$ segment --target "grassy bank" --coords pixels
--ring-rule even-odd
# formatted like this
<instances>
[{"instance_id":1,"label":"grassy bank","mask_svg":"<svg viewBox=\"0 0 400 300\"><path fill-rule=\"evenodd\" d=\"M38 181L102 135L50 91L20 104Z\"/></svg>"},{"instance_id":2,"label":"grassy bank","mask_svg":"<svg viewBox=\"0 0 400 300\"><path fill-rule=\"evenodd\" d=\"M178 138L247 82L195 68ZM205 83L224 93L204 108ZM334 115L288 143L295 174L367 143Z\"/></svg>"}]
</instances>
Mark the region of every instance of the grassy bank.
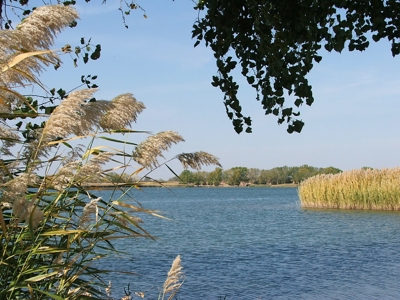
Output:
<instances>
[{"instance_id":1,"label":"grassy bank","mask_svg":"<svg viewBox=\"0 0 400 300\"><path fill-rule=\"evenodd\" d=\"M395 168L391 169L370 169L354 170L332 175L318 175L310 178L302 182L299 186L299 196L302 207L327 208L381 210L400 210L400 168Z\"/></svg>"}]
</instances>

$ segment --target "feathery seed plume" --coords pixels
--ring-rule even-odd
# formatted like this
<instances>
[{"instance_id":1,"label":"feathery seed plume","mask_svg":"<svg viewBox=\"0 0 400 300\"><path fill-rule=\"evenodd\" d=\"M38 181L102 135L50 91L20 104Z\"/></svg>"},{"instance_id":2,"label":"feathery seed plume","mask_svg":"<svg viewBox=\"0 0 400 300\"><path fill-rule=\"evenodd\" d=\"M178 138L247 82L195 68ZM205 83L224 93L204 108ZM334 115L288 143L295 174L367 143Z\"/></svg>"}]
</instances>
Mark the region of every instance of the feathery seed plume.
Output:
<instances>
[{"instance_id":1,"label":"feathery seed plume","mask_svg":"<svg viewBox=\"0 0 400 300\"><path fill-rule=\"evenodd\" d=\"M183 283L184 277L183 270L182 272L181 260L180 255L178 255L173 262L173 263L169 272L168 271L168 276L163 286L163 295L162 300L166 294L170 293L170 295L168 299L169 300L173 299L173 298Z\"/></svg>"},{"instance_id":2,"label":"feathery seed plume","mask_svg":"<svg viewBox=\"0 0 400 300\"><path fill-rule=\"evenodd\" d=\"M160 157L164 157L161 152L168 150L172 145L185 140L177 133L172 131L164 131L151 136L137 146L133 154L133 159L142 166L146 168L157 167L159 164L157 158Z\"/></svg>"},{"instance_id":3,"label":"feathery seed plume","mask_svg":"<svg viewBox=\"0 0 400 300\"><path fill-rule=\"evenodd\" d=\"M200 170L202 165L216 165L220 167L222 167L222 166L219 162L217 157L206 152L202 151L198 152L190 153L183 153L176 156L176 157L181 163L186 170L189 167L194 168L192 169Z\"/></svg>"},{"instance_id":4,"label":"feathery seed plume","mask_svg":"<svg viewBox=\"0 0 400 300\"><path fill-rule=\"evenodd\" d=\"M28 185L31 184L35 183L37 179L37 175L33 174L24 173L14 178L9 181L4 185L4 189L2 195L0 199L0 202L6 202L13 203L15 199L19 199L22 196L24 196L28 189Z\"/></svg>"},{"instance_id":5,"label":"feathery seed plume","mask_svg":"<svg viewBox=\"0 0 400 300\"><path fill-rule=\"evenodd\" d=\"M74 182L86 180L89 178L99 175L102 171L102 165L109 161L113 154L110 152L102 152L92 157L87 163L82 165L82 161L80 160L72 161L67 163L63 166L57 171L52 178L52 184L55 189L60 191L65 189L66 185Z\"/></svg>"},{"instance_id":6,"label":"feathery seed plume","mask_svg":"<svg viewBox=\"0 0 400 300\"><path fill-rule=\"evenodd\" d=\"M89 178L95 176L99 175L102 171L102 169L101 165L103 165L109 161L113 154L110 152L103 152L94 156L85 164L79 169L76 175L76 180L84 180Z\"/></svg>"},{"instance_id":7,"label":"feathery seed plume","mask_svg":"<svg viewBox=\"0 0 400 300\"><path fill-rule=\"evenodd\" d=\"M88 120L93 120L93 124L97 127L99 127L101 119L111 108L112 110L112 105L111 101L101 100L97 100L94 102L86 102L84 106L82 108L84 111L85 118L90 119Z\"/></svg>"},{"instance_id":8,"label":"feathery seed plume","mask_svg":"<svg viewBox=\"0 0 400 300\"><path fill-rule=\"evenodd\" d=\"M103 198L99 197L99 198L93 199L90 200L90 202L86 204L83 210L83 212L80 218L80 226L81 228L85 226L86 224L92 220L92 215L95 215L96 221L97 224L98 212L98 208L97 203Z\"/></svg>"},{"instance_id":9,"label":"feathery seed plume","mask_svg":"<svg viewBox=\"0 0 400 300\"><path fill-rule=\"evenodd\" d=\"M67 163L58 170L56 174L55 173L52 179L51 178L52 182L53 188L59 191L62 191L66 186L66 185L72 181L75 175L76 171L80 166L81 165L81 161L77 160L75 161L69 162Z\"/></svg>"},{"instance_id":10,"label":"feathery seed plume","mask_svg":"<svg viewBox=\"0 0 400 300\"><path fill-rule=\"evenodd\" d=\"M56 5L44 5L36 9L17 26L17 31L24 34L27 38L26 45L32 44L32 48L40 48L47 49L52 46L56 35L61 32L61 30L69 25L74 21L80 17L77 12L72 6Z\"/></svg>"},{"instance_id":11,"label":"feathery seed plume","mask_svg":"<svg viewBox=\"0 0 400 300\"><path fill-rule=\"evenodd\" d=\"M29 224L32 224L32 228L35 229L39 225L41 220L43 219L44 215L43 211L41 209L34 205L30 205L27 211L28 215L25 219L25 221L29 221Z\"/></svg>"},{"instance_id":12,"label":"feathery seed plume","mask_svg":"<svg viewBox=\"0 0 400 300\"><path fill-rule=\"evenodd\" d=\"M22 220L26 221L31 224L33 228L36 228L39 224L40 222L43 218L44 214L42 210L36 206L32 202L28 202L24 195L15 200L12 209L14 215Z\"/></svg>"},{"instance_id":13,"label":"feathery seed plume","mask_svg":"<svg viewBox=\"0 0 400 300\"><path fill-rule=\"evenodd\" d=\"M1 30L0 39L0 67L8 65L10 61L18 55L41 50L49 50L53 44L55 36L64 28L71 24L71 22L78 18L78 14L76 10L70 6L58 5L45 5L36 9L17 26L15 30ZM25 58L23 64L19 64L10 69L5 72L0 72L0 85L5 86L22 85L26 82L34 83L40 80L33 74L38 74L43 68L41 64L46 65L59 63L60 61L57 55L52 51L40 55L43 59L33 56ZM3 90L0 96L12 96L12 93L8 93Z\"/></svg>"},{"instance_id":14,"label":"feathery seed plume","mask_svg":"<svg viewBox=\"0 0 400 300\"><path fill-rule=\"evenodd\" d=\"M2 126L0 123L0 140L2 143L2 145L0 149L0 153L1 153L8 156L13 156L12 152L8 149L12 147L16 144L16 142L20 140L19 135L14 132L16 131L12 129L7 126Z\"/></svg>"},{"instance_id":15,"label":"feathery seed plume","mask_svg":"<svg viewBox=\"0 0 400 300\"><path fill-rule=\"evenodd\" d=\"M101 118L100 125L104 130L114 130L123 129L131 125L132 122L136 122L137 116L139 114L146 108L143 103L138 101L134 98L132 94L127 93L118 96L113 99L110 104L110 107L106 114Z\"/></svg>"},{"instance_id":16,"label":"feathery seed plume","mask_svg":"<svg viewBox=\"0 0 400 300\"><path fill-rule=\"evenodd\" d=\"M64 138L72 134L80 136L90 133L93 127L97 125L98 123L103 106L98 106L98 114L87 114L86 107L89 103L85 102L90 99L96 90L94 89L86 89L75 91L69 94L53 112L46 123L43 133L43 141L48 142L60 138ZM92 108L96 108L96 106L91 106Z\"/></svg>"},{"instance_id":17,"label":"feathery seed plume","mask_svg":"<svg viewBox=\"0 0 400 300\"><path fill-rule=\"evenodd\" d=\"M21 164L21 160L17 159L13 159L12 161L6 162L3 161L3 165L4 164L2 168L0 168L0 183L4 184L10 181L10 174L16 173L15 172ZM9 202L2 202L1 197L0 198L0 206L7 207L11 207L11 203ZM14 199L11 197L7 197L12 200Z\"/></svg>"},{"instance_id":18,"label":"feathery seed plume","mask_svg":"<svg viewBox=\"0 0 400 300\"><path fill-rule=\"evenodd\" d=\"M20 217L26 212L28 207L28 203L25 196L21 196L13 202L12 209L14 215L18 217Z\"/></svg>"}]
</instances>

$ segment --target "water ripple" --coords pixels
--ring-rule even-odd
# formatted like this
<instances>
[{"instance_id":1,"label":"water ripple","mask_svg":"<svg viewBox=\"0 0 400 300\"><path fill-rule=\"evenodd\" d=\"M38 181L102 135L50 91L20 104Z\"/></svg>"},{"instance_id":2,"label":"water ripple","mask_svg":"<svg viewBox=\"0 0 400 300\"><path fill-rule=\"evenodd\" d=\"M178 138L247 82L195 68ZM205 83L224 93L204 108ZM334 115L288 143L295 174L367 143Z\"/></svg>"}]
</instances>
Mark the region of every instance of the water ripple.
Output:
<instances>
[{"instance_id":1,"label":"water ripple","mask_svg":"<svg viewBox=\"0 0 400 300\"><path fill-rule=\"evenodd\" d=\"M299 207L296 189L250 188L215 188L210 189L194 188L190 189L176 189L171 194L165 189L148 189L136 196L145 207L159 209L175 220L171 222L145 217L147 229L161 238L158 242L146 241L125 242L117 246L129 252L128 256L111 258L104 267L137 272L142 275L133 278L116 274L111 279L117 292L130 283L131 291L147 290L148 299L156 299L171 264L176 255L180 254L186 275L186 280L178 295L178 299L186 300L197 299L285 299L398 299L400 290L399 277L400 263L400 214L391 212L372 212L325 210L303 210Z\"/></svg>"}]
</instances>

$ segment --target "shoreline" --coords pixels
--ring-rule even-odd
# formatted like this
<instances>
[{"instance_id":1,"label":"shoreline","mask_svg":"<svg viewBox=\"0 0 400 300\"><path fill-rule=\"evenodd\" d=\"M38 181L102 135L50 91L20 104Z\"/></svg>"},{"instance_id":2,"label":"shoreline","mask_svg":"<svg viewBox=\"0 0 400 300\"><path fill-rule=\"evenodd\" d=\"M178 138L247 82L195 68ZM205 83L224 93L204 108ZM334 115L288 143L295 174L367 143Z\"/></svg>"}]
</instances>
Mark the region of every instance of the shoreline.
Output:
<instances>
[{"instance_id":1,"label":"shoreline","mask_svg":"<svg viewBox=\"0 0 400 300\"><path fill-rule=\"evenodd\" d=\"M112 189L122 187L135 187L140 188L144 187L163 188L195 188L193 187L200 188L275 188L298 187L298 184L283 184L273 185L255 184L251 184L236 186L231 186L226 184L222 184L218 186L210 185L203 185L183 184L177 181L167 181L165 182L149 182L127 183L88 183L81 185L85 188L94 190L99 189Z\"/></svg>"}]
</instances>

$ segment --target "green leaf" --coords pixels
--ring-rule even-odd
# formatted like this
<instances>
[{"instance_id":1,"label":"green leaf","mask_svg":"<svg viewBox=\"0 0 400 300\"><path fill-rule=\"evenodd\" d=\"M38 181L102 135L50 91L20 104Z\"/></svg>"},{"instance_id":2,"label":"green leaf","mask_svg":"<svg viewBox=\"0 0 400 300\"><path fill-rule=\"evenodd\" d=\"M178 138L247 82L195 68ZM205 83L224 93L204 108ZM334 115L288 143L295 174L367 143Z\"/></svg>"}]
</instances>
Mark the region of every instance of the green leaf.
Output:
<instances>
[{"instance_id":1,"label":"green leaf","mask_svg":"<svg viewBox=\"0 0 400 300\"><path fill-rule=\"evenodd\" d=\"M300 133L304 125L304 122L303 122L299 120L295 120L293 123L293 130L296 132Z\"/></svg>"},{"instance_id":2,"label":"green leaf","mask_svg":"<svg viewBox=\"0 0 400 300\"><path fill-rule=\"evenodd\" d=\"M249 76L248 75L247 80L249 84L253 84L255 80L254 76Z\"/></svg>"},{"instance_id":3,"label":"green leaf","mask_svg":"<svg viewBox=\"0 0 400 300\"><path fill-rule=\"evenodd\" d=\"M213 76L212 78L213 80L211 84L215 87L217 87L219 85L220 81L220 80L217 76Z\"/></svg>"},{"instance_id":4,"label":"green leaf","mask_svg":"<svg viewBox=\"0 0 400 300\"><path fill-rule=\"evenodd\" d=\"M58 296L54 294L50 293L46 291L35 288L31 288L34 290L50 297L55 300L65 300L65 298Z\"/></svg>"},{"instance_id":5,"label":"green leaf","mask_svg":"<svg viewBox=\"0 0 400 300\"><path fill-rule=\"evenodd\" d=\"M91 54L90 58L93 60L96 60L100 58L101 52L101 46L99 43L97 46L96 44L96 48L95 51Z\"/></svg>"},{"instance_id":6,"label":"green leaf","mask_svg":"<svg viewBox=\"0 0 400 300\"><path fill-rule=\"evenodd\" d=\"M81 230L75 229L76 230L70 229L72 230L51 230L41 233L40 236L50 236L65 235L76 234L80 234L86 232L85 230Z\"/></svg>"},{"instance_id":7,"label":"green leaf","mask_svg":"<svg viewBox=\"0 0 400 300\"><path fill-rule=\"evenodd\" d=\"M322 60L322 56L316 56L318 55L314 56L314 60L318 63Z\"/></svg>"},{"instance_id":8,"label":"green leaf","mask_svg":"<svg viewBox=\"0 0 400 300\"><path fill-rule=\"evenodd\" d=\"M285 99L282 97L277 97L276 99L276 103L280 105L281 106L283 106ZM283 90L281 90L282 92L283 95Z\"/></svg>"},{"instance_id":9,"label":"green leaf","mask_svg":"<svg viewBox=\"0 0 400 300\"><path fill-rule=\"evenodd\" d=\"M311 106L314 101L314 98L312 97L310 97L306 99L306 104L309 106Z\"/></svg>"},{"instance_id":10,"label":"green leaf","mask_svg":"<svg viewBox=\"0 0 400 300\"><path fill-rule=\"evenodd\" d=\"M303 100L299 98L295 100L294 104L298 107L303 103Z\"/></svg>"},{"instance_id":11,"label":"green leaf","mask_svg":"<svg viewBox=\"0 0 400 300\"><path fill-rule=\"evenodd\" d=\"M165 164L166 167L171 171L174 176L175 176L180 180L181 180L177 174L173 171L174 170L167 165L169 164Z\"/></svg>"},{"instance_id":12,"label":"green leaf","mask_svg":"<svg viewBox=\"0 0 400 300\"><path fill-rule=\"evenodd\" d=\"M73 28L77 26L77 22L76 21L72 21L69 25L69 27Z\"/></svg>"},{"instance_id":13,"label":"green leaf","mask_svg":"<svg viewBox=\"0 0 400 300\"><path fill-rule=\"evenodd\" d=\"M292 108L286 108L282 110L282 115L285 116L290 116L292 113Z\"/></svg>"},{"instance_id":14,"label":"green leaf","mask_svg":"<svg viewBox=\"0 0 400 300\"><path fill-rule=\"evenodd\" d=\"M45 112L44 110L45 114L50 114L54 111L57 106L47 106L46 108L45 106Z\"/></svg>"},{"instance_id":15,"label":"green leaf","mask_svg":"<svg viewBox=\"0 0 400 300\"><path fill-rule=\"evenodd\" d=\"M102 136L101 136L97 138L102 139L113 142L125 144L137 146L138 144L131 142L124 141L115 139Z\"/></svg>"},{"instance_id":16,"label":"green leaf","mask_svg":"<svg viewBox=\"0 0 400 300\"><path fill-rule=\"evenodd\" d=\"M381 37L380 38L379 34L374 34L373 36L372 34L372 39L376 42L378 42L379 41Z\"/></svg>"},{"instance_id":17,"label":"green leaf","mask_svg":"<svg viewBox=\"0 0 400 300\"><path fill-rule=\"evenodd\" d=\"M83 57L83 60L86 65L87 61L88 63L89 57L88 53L85 53Z\"/></svg>"},{"instance_id":18,"label":"green leaf","mask_svg":"<svg viewBox=\"0 0 400 300\"><path fill-rule=\"evenodd\" d=\"M38 275L25 280L24 282L28 283L32 283L40 281L47 278L55 276L59 273L58 271L54 271L54 272Z\"/></svg>"},{"instance_id":19,"label":"green leaf","mask_svg":"<svg viewBox=\"0 0 400 300\"><path fill-rule=\"evenodd\" d=\"M59 95L61 99L64 99L66 96L66 91L60 88L61 89L57 90L57 94Z\"/></svg>"},{"instance_id":20,"label":"green leaf","mask_svg":"<svg viewBox=\"0 0 400 300\"><path fill-rule=\"evenodd\" d=\"M64 145L69 148L72 149L74 148L68 143L67 142L63 142L63 146Z\"/></svg>"}]
</instances>

